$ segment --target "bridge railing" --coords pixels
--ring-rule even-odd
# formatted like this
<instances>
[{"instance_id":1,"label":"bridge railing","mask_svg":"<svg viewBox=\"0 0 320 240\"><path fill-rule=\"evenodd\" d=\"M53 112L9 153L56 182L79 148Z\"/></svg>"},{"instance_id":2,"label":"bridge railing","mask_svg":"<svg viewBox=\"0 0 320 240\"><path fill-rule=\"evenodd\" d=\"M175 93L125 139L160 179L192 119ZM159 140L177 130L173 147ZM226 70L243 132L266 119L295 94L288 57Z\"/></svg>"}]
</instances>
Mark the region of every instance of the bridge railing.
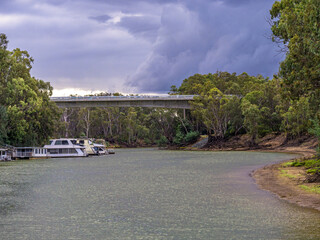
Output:
<instances>
[{"instance_id":1,"label":"bridge railing","mask_svg":"<svg viewBox=\"0 0 320 240\"><path fill-rule=\"evenodd\" d=\"M160 96L140 95L138 96L80 96L60 97L51 97L50 99L53 101L78 101L97 100L126 100L126 99L130 100L137 99L135 100L140 100L147 99L145 100L156 99L169 99L167 100L176 99L187 100L191 100L197 95L176 95Z\"/></svg>"}]
</instances>

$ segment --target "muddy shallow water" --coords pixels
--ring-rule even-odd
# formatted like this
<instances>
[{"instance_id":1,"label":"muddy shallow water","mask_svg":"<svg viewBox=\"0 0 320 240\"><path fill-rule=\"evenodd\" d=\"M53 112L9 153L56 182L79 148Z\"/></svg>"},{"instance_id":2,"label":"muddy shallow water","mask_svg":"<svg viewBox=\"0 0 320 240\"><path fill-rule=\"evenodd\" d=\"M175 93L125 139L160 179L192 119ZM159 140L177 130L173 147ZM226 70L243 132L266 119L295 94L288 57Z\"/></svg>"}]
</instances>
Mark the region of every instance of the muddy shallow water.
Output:
<instances>
[{"instance_id":1,"label":"muddy shallow water","mask_svg":"<svg viewBox=\"0 0 320 240\"><path fill-rule=\"evenodd\" d=\"M268 192L259 189L249 175L252 170L260 166L280 160L292 158L292 155L276 153L238 152L206 152L160 151L153 149L128 149L116 151L115 155L100 157L19 161L0 164L0 239L320 239L320 213L314 210L293 205L279 199Z\"/></svg>"}]
</instances>

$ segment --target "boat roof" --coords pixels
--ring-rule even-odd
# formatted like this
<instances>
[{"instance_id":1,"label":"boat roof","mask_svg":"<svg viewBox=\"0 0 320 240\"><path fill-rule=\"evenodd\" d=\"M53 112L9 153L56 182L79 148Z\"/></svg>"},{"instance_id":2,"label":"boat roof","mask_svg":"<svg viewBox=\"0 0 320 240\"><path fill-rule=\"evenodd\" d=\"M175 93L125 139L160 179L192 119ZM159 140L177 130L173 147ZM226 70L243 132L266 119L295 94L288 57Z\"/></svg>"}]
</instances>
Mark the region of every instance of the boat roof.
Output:
<instances>
[{"instance_id":1,"label":"boat roof","mask_svg":"<svg viewBox=\"0 0 320 240\"><path fill-rule=\"evenodd\" d=\"M13 147L16 149L34 149L36 147Z\"/></svg>"},{"instance_id":2,"label":"boat roof","mask_svg":"<svg viewBox=\"0 0 320 240\"><path fill-rule=\"evenodd\" d=\"M57 139L50 139L50 141L63 140L78 140L75 138L61 138Z\"/></svg>"},{"instance_id":3,"label":"boat roof","mask_svg":"<svg viewBox=\"0 0 320 240\"><path fill-rule=\"evenodd\" d=\"M97 147L104 147L106 146L102 144L98 144L94 143L93 145Z\"/></svg>"},{"instance_id":4,"label":"boat roof","mask_svg":"<svg viewBox=\"0 0 320 240\"><path fill-rule=\"evenodd\" d=\"M49 149L49 148L52 149L58 149L73 148L85 148L84 146L76 145L46 145L42 148Z\"/></svg>"}]
</instances>

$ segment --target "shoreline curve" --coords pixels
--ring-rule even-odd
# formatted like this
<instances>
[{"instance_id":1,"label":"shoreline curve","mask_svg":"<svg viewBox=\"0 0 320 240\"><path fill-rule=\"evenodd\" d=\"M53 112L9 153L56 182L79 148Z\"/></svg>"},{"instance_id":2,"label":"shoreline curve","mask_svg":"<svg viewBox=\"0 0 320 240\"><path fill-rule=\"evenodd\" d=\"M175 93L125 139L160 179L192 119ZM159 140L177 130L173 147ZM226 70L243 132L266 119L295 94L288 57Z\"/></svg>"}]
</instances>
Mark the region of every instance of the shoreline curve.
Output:
<instances>
[{"instance_id":1,"label":"shoreline curve","mask_svg":"<svg viewBox=\"0 0 320 240\"><path fill-rule=\"evenodd\" d=\"M310 157L314 155L315 151L308 149L309 150L303 149L295 149L298 151L283 150L285 151L277 150L271 152L276 152L298 154L302 157L294 158L287 160L283 161L273 164L267 165L261 168L255 170L250 174L260 189L265 190L290 203L303 207L311 208L320 211L320 194L314 193L309 192L300 188L297 182L286 177L281 176L279 168L281 168L282 163L290 161L294 159L305 158Z\"/></svg>"}]
</instances>

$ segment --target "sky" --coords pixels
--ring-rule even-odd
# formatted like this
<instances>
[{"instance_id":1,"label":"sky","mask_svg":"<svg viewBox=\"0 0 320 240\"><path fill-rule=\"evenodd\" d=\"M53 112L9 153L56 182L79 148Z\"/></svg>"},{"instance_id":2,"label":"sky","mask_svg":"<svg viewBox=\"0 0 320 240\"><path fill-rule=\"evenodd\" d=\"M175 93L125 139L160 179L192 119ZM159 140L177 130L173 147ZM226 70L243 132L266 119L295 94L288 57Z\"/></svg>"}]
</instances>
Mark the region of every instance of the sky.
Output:
<instances>
[{"instance_id":1,"label":"sky","mask_svg":"<svg viewBox=\"0 0 320 240\"><path fill-rule=\"evenodd\" d=\"M0 33L5 33L9 41L9 49L19 48L27 51L34 59L32 75L51 84L54 88L54 96L74 94L81 95L92 92L153 93L167 93L172 85L180 86L183 80L197 73L204 74L225 71L240 74L244 72L255 76L259 74L269 78L278 72L279 64L284 56L279 55L277 45L270 40L271 32L267 19L274 0L81 0L0 0Z\"/></svg>"}]
</instances>

